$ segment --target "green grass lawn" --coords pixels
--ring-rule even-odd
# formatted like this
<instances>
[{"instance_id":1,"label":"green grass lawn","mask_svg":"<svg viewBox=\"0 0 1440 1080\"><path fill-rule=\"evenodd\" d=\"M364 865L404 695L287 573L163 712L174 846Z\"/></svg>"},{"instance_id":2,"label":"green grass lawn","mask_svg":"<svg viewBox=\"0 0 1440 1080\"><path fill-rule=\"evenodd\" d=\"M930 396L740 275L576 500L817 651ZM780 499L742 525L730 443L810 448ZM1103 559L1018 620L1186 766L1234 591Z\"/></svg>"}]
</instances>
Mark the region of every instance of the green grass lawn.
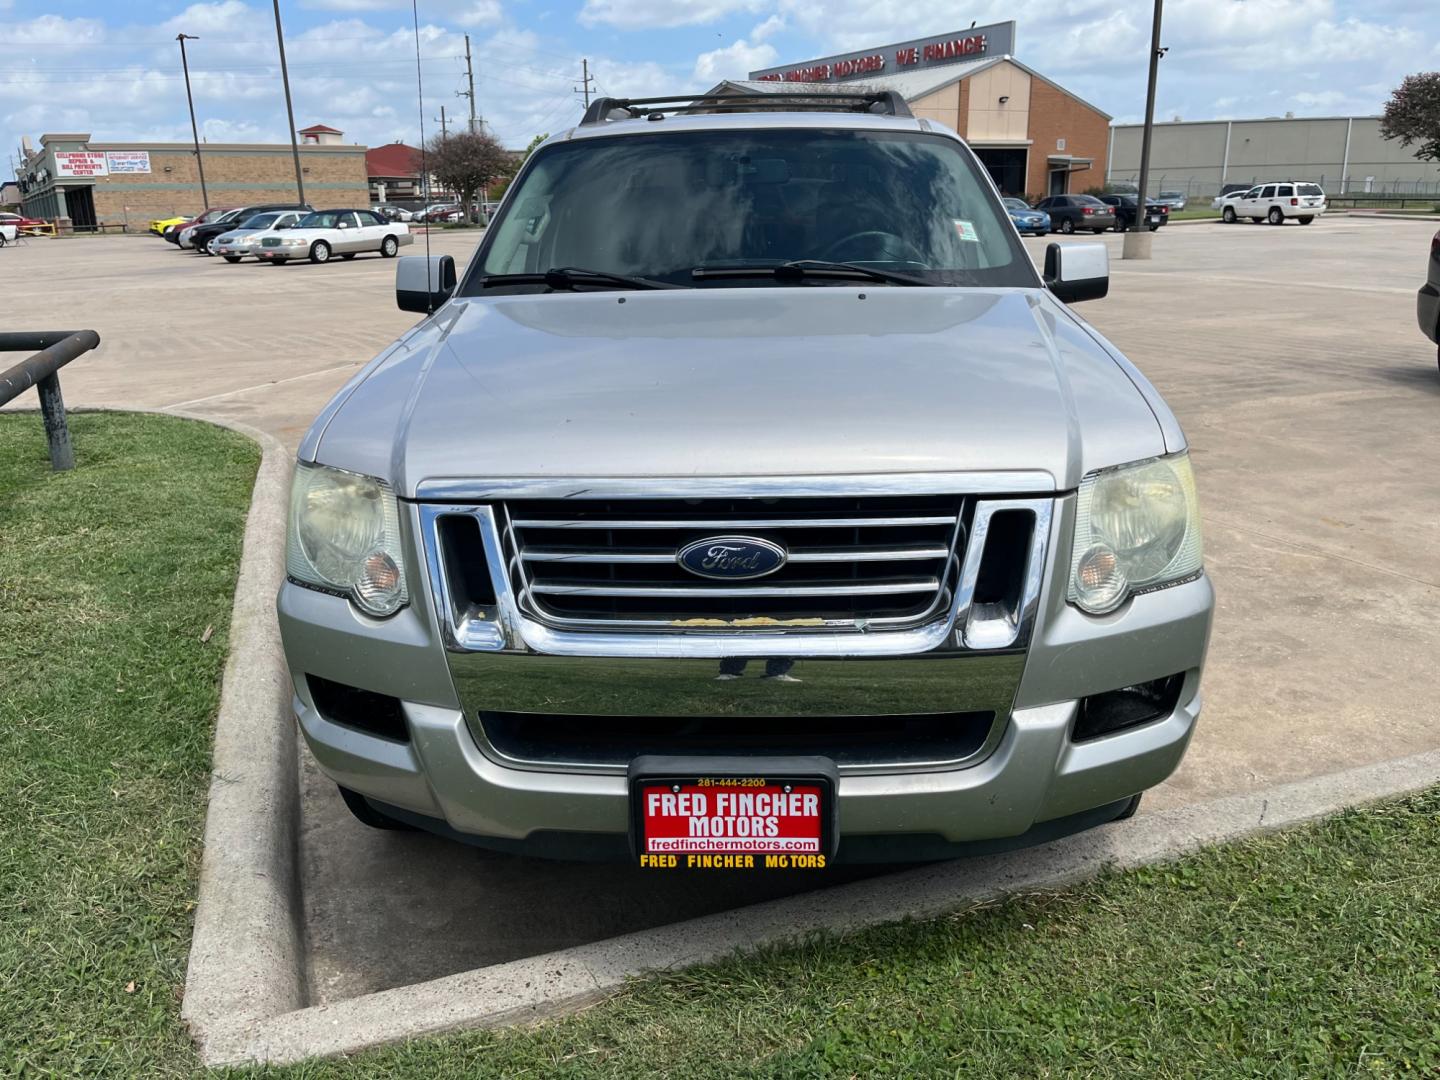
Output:
<instances>
[{"instance_id":1,"label":"green grass lawn","mask_svg":"<svg viewBox=\"0 0 1440 1080\"><path fill-rule=\"evenodd\" d=\"M233 433L188 420L125 414L76 414L70 420L78 468L52 474L39 416L0 414L0 872L0 1075L133 1076L190 1071L194 1060L178 1016L196 886L212 736L243 527L259 453L253 443Z\"/></svg>"},{"instance_id":2,"label":"green grass lawn","mask_svg":"<svg viewBox=\"0 0 1440 1080\"><path fill-rule=\"evenodd\" d=\"M389 1078L598 1076L1306 1077L1440 1075L1440 790L1290 832L1207 851L1171 865L1106 876L1060 893L1022 896L939 919L828 937L642 982L578 1016L523 1030L459 1035L332 1061L258 1072L294 1080L360 1075ZM0 1075L76 1077L190 1075L200 1071L178 1016L198 863L211 736L244 512L259 454L246 440L204 425L146 416L83 415L73 418L78 470L51 475L37 417L0 416L0 793Z\"/></svg>"},{"instance_id":3,"label":"green grass lawn","mask_svg":"<svg viewBox=\"0 0 1440 1080\"><path fill-rule=\"evenodd\" d=\"M1308 828L1208 851L1171 865L1106 876L1058 894L1022 896L932 922L900 924L767 952L648 981L576 1017L521 1031L459 1035L336 1061L265 1072L292 1080L324 1080L358 1073L372 1077L950 1077L1263 1077L1436 1076L1440 1069L1440 791L1344 815Z\"/></svg>"},{"instance_id":4,"label":"green grass lawn","mask_svg":"<svg viewBox=\"0 0 1440 1080\"><path fill-rule=\"evenodd\" d=\"M1192 204L1182 211L1172 211L1170 215L1170 221L1198 220L1209 219L1218 220L1220 216L1219 212L1211 209L1209 205L1209 200L1204 200L1201 205Z\"/></svg>"}]
</instances>

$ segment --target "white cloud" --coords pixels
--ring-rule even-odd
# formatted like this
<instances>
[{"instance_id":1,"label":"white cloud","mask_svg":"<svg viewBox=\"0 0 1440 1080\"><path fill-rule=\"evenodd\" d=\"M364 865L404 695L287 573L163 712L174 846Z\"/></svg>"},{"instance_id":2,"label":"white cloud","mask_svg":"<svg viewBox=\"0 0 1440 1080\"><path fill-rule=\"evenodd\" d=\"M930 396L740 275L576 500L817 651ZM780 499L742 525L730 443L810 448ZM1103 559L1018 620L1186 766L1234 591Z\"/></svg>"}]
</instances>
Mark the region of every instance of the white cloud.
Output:
<instances>
[{"instance_id":1,"label":"white cloud","mask_svg":"<svg viewBox=\"0 0 1440 1080\"><path fill-rule=\"evenodd\" d=\"M502 20L503 12L500 0L426 0L421 6L423 15L428 19L443 19L467 26L492 25ZM411 0L299 0L302 7L315 10L355 13L384 12L388 11L411 12Z\"/></svg>"},{"instance_id":2,"label":"white cloud","mask_svg":"<svg viewBox=\"0 0 1440 1080\"><path fill-rule=\"evenodd\" d=\"M773 66L779 55L774 47L766 43L752 45L743 38L735 41L732 45L701 54L696 61L694 69L694 78L712 85L722 79L743 79L752 70Z\"/></svg>"},{"instance_id":3,"label":"white cloud","mask_svg":"<svg viewBox=\"0 0 1440 1080\"><path fill-rule=\"evenodd\" d=\"M758 12L766 6L765 0L586 0L578 18L582 24L589 26L603 24L629 30L646 30L704 24L741 12Z\"/></svg>"},{"instance_id":4,"label":"white cloud","mask_svg":"<svg viewBox=\"0 0 1440 1080\"><path fill-rule=\"evenodd\" d=\"M785 29L787 25L784 17L778 14L772 14L766 20L754 27L748 36L750 40L757 43L765 40Z\"/></svg>"}]
</instances>

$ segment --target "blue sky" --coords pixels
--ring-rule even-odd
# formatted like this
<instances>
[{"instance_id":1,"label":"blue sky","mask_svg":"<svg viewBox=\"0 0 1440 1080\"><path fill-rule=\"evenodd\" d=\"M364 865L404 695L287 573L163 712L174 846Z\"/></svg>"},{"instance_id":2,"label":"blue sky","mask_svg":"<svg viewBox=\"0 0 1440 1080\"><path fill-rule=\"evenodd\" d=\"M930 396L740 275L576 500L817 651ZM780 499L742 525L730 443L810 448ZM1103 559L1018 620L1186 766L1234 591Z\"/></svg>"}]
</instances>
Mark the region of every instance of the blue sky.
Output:
<instances>
[{"instance_id":1,"label":"blue sky","mask_svg":"<svg viewBox=\"0 0 1440 1080\"><path fill-rule=\"evenodd\" d=\"M1149 4L1069 0L957 3L942 0L419 0L427 133L435 128L442 104L451 118L464 116L464 33L471 35L479 112L506 145L523 146L536 133L558 130L578 118L581 58L589 58L599 92L638 95L700 89L755 68L1014 18L1020 59L1120 119L1136 119L1142 108ZM197 113L209 141L272 141L286 138L270 4L264 0L217 0L192 4L131 0L0 0L0 133L8 160L23 134L89 130L98 141L190 138L175 34L198 35L188 46ZM1440 35L1435 0L1169 0L1157 115L1165 119L1378 112L1390 89L1406 72L1440 69ZM347 140L371 144L419 138L410 0L282 0L297 124L325 123L345 131Z\"/></svg>"}]
</instances>

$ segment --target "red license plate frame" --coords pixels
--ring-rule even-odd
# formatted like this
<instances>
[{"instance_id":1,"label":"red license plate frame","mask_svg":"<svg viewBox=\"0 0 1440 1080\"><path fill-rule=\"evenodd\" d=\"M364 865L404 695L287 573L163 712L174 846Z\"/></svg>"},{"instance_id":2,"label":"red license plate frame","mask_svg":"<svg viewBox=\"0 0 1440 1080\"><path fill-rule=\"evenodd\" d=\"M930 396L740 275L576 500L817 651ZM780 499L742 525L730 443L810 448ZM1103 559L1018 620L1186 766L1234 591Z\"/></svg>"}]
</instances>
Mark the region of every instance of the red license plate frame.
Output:
<instances>
[{"instance_id":1,"label":"red license plate frame","mask_svg":"<svg viewBox=\"0 0 1440 1080\"><path fill-rule=\"evenodd\" d=\"M833 858L836 841L835 778L824 773L807 775L775 774L758 769L745 775L727 774L642 775L632 777L630 785L633 850L641 866L698 869L786 869L827 865Z\"/></svg>"}]
</instances>

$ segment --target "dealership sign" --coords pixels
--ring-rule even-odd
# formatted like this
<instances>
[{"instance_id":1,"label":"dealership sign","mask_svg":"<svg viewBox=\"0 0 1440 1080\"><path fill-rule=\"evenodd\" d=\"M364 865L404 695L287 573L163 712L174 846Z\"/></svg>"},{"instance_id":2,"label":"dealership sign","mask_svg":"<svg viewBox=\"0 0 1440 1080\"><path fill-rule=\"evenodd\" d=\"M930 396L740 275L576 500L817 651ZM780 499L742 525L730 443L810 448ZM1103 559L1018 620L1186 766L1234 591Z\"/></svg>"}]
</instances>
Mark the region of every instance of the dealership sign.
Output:
<instances>
[{"instance_id":1,"label":"dealership sign","mask_svg":"<svg viewBox=\"0 0 1440 1080\"><path fill-rule=\"evenodd\" d=\"M105 154L110 175L121 174L147 174L151 173L150 156L148 151L110 151Z\"/></svg>"},{"instance_id":2,"label":"dealership sign","mask_svg":"<svg viewBox=\"0 0 1440 1080\"><path fill-rule=\"evenodd\" d=\"M55 151L56 177L102 177L109 175L105 153L92 151Z\"/></svg>"},{"instance_id":3,"label":"dealership sign","mask_svg":"<svg viewBox=\"0 0 1440 1080\"><path fill-rule=\"evenodd\" d=\"M900 72L944 65L990 56L1013 54L1016 23L1009 21L815 60L751 72L750 80L817 83L853 80L893 72Z\"/></svg>"}]
</instances>

